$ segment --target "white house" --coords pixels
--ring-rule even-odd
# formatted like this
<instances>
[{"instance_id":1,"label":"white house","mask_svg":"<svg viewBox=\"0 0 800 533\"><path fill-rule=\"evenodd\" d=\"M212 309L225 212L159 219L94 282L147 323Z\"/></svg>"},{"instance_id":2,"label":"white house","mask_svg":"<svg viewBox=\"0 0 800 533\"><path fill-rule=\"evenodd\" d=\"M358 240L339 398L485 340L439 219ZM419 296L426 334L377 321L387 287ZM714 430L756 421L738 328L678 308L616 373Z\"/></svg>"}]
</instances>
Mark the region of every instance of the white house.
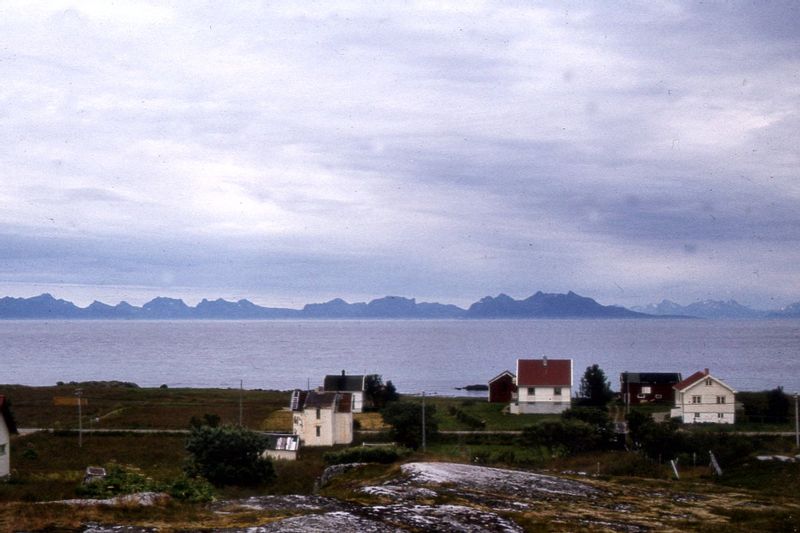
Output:
<instances>
[{"instance_id":1,"label":"white house","mask_svg":"<svg viewBox=\"0 0 800 533\"><path fill-rule=\"evenodd\" d=\"M368 385L370 381L379 379L379 376L374 374L362 375L347 375L343 369L340 375L326 375L324 379L322 388L323 392L349 392L352 396L352 412L359 413L363 411L364 407L371 407L370 402L371 398L366 398L366 393Z\"/></svg>"},{"instance_id":2,"label":"white house","mask_svg":"<svg viewBox=\"0 0 800 533\"><path fill-rule=\"evenodd\" d=\"M305 446L332 446L338 444L350 444L353 439L353 426L352 395L348 393L305 391L295 390L292 395L291 406L293 414L293 433L299 436L301 443Z\"/></svg>"},{"instance_id":3,"label":"white house","mask_svg":"<svg viewBox=\"0 0 800 533\"><path fill-rule=\"evenodd\" d=\"M571 359L549 359L545 357L541 359L517 359L516 380L517 396L516 400L510 404L510 412L514 414L557 414L569 408L571 404L571 398L573 367Z\"/></svg>"},{"instance_id":4,"label":"white house","mask_svg":"<svg viewBox=\"0 0 800 533\"><path fill-rule=\"evenodd\" d=\"M683 423L716 423L733 424L735 420L735 397L736 391L719 379L712 376L707 368L693 374L688 378L675 385L675 404L671 411L671 417L680 417Z\"/></svg>"},{"instance_id":5,"label":"white house","mask_svg":"<svg viewBox=\"0 0 800 533\"><path fill-rule=\"evenodd\" d=\"M4 478L10 475L10 434L17 434L17 429L7 401L4 396L0 395L0 478Z\"/></svg>"}]
</instances>

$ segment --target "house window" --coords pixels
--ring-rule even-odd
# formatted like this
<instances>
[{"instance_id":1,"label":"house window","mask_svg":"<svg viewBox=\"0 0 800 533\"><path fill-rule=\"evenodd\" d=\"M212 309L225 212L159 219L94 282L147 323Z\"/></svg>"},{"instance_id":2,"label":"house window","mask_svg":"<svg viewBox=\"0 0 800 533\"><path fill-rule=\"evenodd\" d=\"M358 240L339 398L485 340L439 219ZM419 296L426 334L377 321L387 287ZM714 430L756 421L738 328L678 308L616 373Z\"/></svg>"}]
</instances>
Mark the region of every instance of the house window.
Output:
<instances>
[{"instance_id":1,"label":"house window","mask_svg":"<svg viewBox=\"0 0 800 533\"><path fill-rule=\"evenodd\" d=\"M562 394L562 388L560 387L554 387L554 395L557 396L561 396Z\"/></svg>"},{"instance_id":2,"label":"house window","mask_svg":"<svg viewBox=\"0 0 800 533\"><path fill-rule=\"evenodd\" d=\"M718 419L722 419L724 418L724 414L722 413L718 413L717 415Z\"/></svg>"},{"instance_id":3,"label":"house window","mask_svg":"<svg viewBox=\"0 0 800 533\"><path fill-rule=\"evenodd\" d=\"M321 429L318 425L315 429L316 431L316 437L320 437L321 435Z\"/></svg>"},{"instance_id":4,"label":"house window","mask_svg":"<svg viewBox=\"0 0 800 533\"><path fill-rule=\"evenodd\" d=\"M697 395L696 396L692 396L692 402L690 402L694 404L698 404L702 403L702 399L701 396Z\"/></svg>"},{"instance_id":5,"label":"house window","mask_svg":"<svg viewBox=\"0 0 800 533\"><path fill-rule=\"evenodd\" d=\"M716 399L716 403L719 404L725 404L726 402L726 397L724 396L717 396Z\"/></svg>"},{"instance_id":6,"label":"house window","mask_svg":"<svg viewBox=\"0 0 800 533\"><path fill-rule=\"evenodd\" d=\"M645 394L637 394L637 398L639 399L643 399L647 397L646 396Z\"/></svg>"},{"instance_id":7,"label":"house window","mask_svg":"<svg viewBox=\"0 0 800 533\"><path fill-rule=\"evenodd\" d=\"M320 408L317 408L316 411L316 418L318 421L321 417L321 412Z\"/></svg>"},{"instance_id":8,"label":"house window","mask_svg":"<svg viewBox=\"0 0 800 533\"><path fill-rule=\"evenodd\" d=\"M655 398L658 399L662 399L662 395L660 394L655 394Z\"/></svg>"},{"instance_id":9,"label":"house window","mask_svg":"<svg viewBox=\"0 0 800 533\"><path fill-rule=\"evenodd\" d=\"M701 413L697 412L693 414L695 419L699 419L700 418L700 414Z\"/></svg>"},{"instance_id":10,"label":"house window","mask_svg":"<svg viewBox=\"0 0 800 533\"><path fill-rule=\"evenodd\" d=\"M710 378L706 378L705 383L706 386L711 386L712 384L712 379Z\"/></svg>"},{"instance_id":11,"label":"house window","mask_svg":"<svg viewBox=\"0 0 800 533\"><path fill-rule=\"evenodd\" d=\"M536 391L535 387L528 387L527 390L528 395L531 396L535 396L536 392Z\"/></svg>"},{"instance_id":12,"label":"house window","mask_svg":"<svg viewBox=\"0 0 800 533\"><path fill-rule=\"evenodd\" d=\"M6 454L6 444L4 443L2 444L0 444L0 456L2 456Z\"/></svg>"},{"instance_id":13,"label":"house window","mask_svg":"<svg viewBox=\"0 0 800 533\"><path fill-rule=\"evenodd\" d=\"M641 393L644 394L651 394L651 387L649 386L642 386L641 389Z\"/></svg>"}]
</instances>

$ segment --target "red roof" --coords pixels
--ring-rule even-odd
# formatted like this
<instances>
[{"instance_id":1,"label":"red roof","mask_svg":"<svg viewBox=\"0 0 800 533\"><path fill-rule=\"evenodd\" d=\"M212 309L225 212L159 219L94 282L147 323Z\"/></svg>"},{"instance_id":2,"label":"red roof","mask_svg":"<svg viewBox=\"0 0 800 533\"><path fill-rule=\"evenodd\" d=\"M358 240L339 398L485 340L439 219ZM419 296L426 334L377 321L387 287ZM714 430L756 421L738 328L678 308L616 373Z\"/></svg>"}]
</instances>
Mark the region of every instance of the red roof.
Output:
<instances>
[{"instance_id":1,"label":"red roof","mask_svg":"<svg viewBox=\"0 0 800 533\"><path fill-rule=\"evenodd\" d=\"M698 371L682 381L674 385L673 388L677 390L683 390L690 386L696 382L704 378L709 375L709 369L705 369L702 371Z\"/></svg>"},{"instance_id":2,"label":"red roof","mask_svg":"<svg viewBox=\"0 0 800 533\"><path fill-rule=\"evenodd\" d=\"M673 386L674 389L681 391L685 390L699 381L707 377L709 377L719 384L727 388L734 393L737 393L734 389L721 380L710 375L708 367L702 371L696 372L686 379Z\"/></svg>"},{"instance_id":3,"label":"red roof","mask_svg":"<svg viewBox=\"0 0 800 533\"><path fill-rule=\"evenodd\" d=\"M517 359L517 386L572 386L572 360L568 359Z\"/></svg>"}]
</instances>

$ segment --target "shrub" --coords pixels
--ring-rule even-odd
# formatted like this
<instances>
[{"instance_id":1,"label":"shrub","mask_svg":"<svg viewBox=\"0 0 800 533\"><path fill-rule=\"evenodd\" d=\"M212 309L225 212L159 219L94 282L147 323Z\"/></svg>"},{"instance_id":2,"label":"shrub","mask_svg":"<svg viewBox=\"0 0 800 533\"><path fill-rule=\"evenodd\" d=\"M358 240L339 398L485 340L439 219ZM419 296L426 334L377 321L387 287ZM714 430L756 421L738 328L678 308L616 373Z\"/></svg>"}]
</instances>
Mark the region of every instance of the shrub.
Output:
<instances>
[{"instance_id":1,"label":"shrub","mask_svg":"<svg viewBox=\"0 0 800 533\"><path fill-rule=\"evenodd\" d=\"M197 503L212 501L214 494L214 489L212 485L202 477L190 477L183 475L173 480L166 489L166 492L172 497L179 500Z\"/></svg>"},{"instance_id":2,"label":"shrub","mask_svg":"<svg viewBox=\"0 0 800 533\"><path fill-rule=\"evenodd\" d=\"M408 454L408 450L394 446L361 446L348 448L338 451L328 452L323 455L325 462L330 465L361 462L389 464L395 462L401 457Z\"/></svg>"},{"instance_id":3,"label":"shrub","mask_svg":"<svg viewBox=\"0 0 800 533\"><path fill-rule=\"evenodd\" d=\"M271 461L261 455L266 446L265 438L245 428L227 426L221 427L205 427L193 427L185 447L189 454L185 472L190 476L202 476L215 485L255 485L267 482L274 478L274 469Z\"/></svg>"},{"instance_id":4,"label":"shrub","mask_svg":"<svg viewBox=\"0 0 800 533\"><path fill-rule=\"evenodd\" d=\"M397 401L390 404L380 412L385 422L392 426L391 435L393 440L409 448L417 449L422 441L422 406L418 403ZM438 435L438 424L436 420L436 409L434 405L427 405L426 410L426 421L425 425L426 437L432 440Z\"/></svg>"},{"instance_id":5,"label":"shrub","mask_svg":"<svg viewBox=\"0 0 800 533\"><path fill-rule=\"evenodd\" d=\"M561 450L567 453L578 453L598 449L602 442L594 427L580 420L547 420L525 428L520 439L522 444L528 446L544 446L555 452Z\"/></svg>"},{"instance_id":6,"label":"shrub","mask_svg":"<svg viewBox=\"0 0 800 533\"><path fill-rule=\"evenodd\" d=\"M176 499L193 502L203 502L210 501L213 497L213 487L205 480L201 478L192 478L183 475L166 482L158 482L148 477L140 470L134 467L112 463L106 467L107 476L79 486L76 491L80 495L85 497L105 499L124 494L131 494L139 492L165 492Z\"/></svg>"}]
</instances>

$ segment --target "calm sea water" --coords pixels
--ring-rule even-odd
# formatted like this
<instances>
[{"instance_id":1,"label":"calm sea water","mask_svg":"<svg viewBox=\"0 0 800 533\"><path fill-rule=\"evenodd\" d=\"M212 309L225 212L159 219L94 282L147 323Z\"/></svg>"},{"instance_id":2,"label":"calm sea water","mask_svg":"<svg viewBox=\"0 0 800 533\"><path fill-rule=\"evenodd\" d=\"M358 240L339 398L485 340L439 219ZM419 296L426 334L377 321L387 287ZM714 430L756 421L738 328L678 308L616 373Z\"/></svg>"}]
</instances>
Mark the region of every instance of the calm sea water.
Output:
<instances>
[{"instance_id":1,"label":"calm sea water","mask_svg":"<svg viewBox=\"0 0 800 533\"><path fill-rule=\"evenodd\" d=\"M576 384L587 366L598 362L617 389L619 371L680 371L685 376L706 367L738 390L760 390L782 385L788 393L800 389L800 321L616 320L444 320L440 321L378 320L362 321L0 321L0 384L52 385L59 381L114 380L133 381L143 386L238 387L243 379L245 388L286 389L320 385L325 373L380 373L402 392L426 391L441 394L457 394L456 387L485 382L505 369L514 370L517 357L573 358Z\"/></svg>"}]
</instances>

